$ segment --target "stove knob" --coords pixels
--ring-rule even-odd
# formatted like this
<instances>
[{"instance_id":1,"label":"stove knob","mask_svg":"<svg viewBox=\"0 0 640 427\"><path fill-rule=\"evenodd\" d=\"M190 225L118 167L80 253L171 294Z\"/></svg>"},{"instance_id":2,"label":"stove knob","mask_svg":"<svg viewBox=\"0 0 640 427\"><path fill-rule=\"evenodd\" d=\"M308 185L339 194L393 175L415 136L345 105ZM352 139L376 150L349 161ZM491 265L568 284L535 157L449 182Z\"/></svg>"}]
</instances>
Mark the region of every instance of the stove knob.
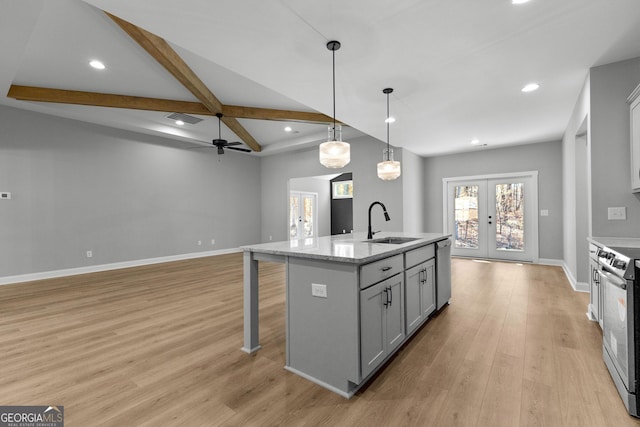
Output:
<instances>
[{"instance_id":1,"label":"stove knob","mask_svg":"<svg viewBox=\"0 0 640 427\"><path fill-rule=\"evenodd\" d=\"M626 262L623 261L618 259L614 259L612 263L612 265L613 267L618 269L625 270L627 265L626 266Z\"/></svg>"}]
</instances>

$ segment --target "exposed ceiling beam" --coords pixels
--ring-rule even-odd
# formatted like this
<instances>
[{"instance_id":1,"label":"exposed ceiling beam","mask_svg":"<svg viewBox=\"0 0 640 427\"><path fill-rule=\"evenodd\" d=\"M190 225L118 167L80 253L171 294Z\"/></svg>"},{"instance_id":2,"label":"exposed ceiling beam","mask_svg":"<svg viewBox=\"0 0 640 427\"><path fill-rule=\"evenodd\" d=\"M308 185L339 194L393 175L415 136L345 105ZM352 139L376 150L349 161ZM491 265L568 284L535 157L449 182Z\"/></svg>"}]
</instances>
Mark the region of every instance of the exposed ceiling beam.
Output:
<instances>
[{"instance_id":1,"label":"exposed ceiling beam","mask_svg":"<svg viewBox=\"0 0 640 427\"><path fill-rule=\"evenodd\" d=\"M182 84L186 88L213 114L223 113L222 104L208 88L165 40L145 30L106 12L105 13ZM254 151L261 152L261 147L258 143L242 126L235 118L223 116L222 121L248 146Z\"/></svg>"},{"instance_id":2,"label":"exposed ceiling beam","mask_svg":"<svg viewBox=\"0 0 640 427\"><path fill-rule=\"evenodd\" d=\"M188 114L211 116L215 115L199 102L182 101L122 95L28 86L12 85L9 90L7 96L18 100L69 104L115 108L121 108L165 112L176 112ZM328 124L333 122L332 118L321 113L238 106L222 105L223 118L233 118L281 121L293 121L309 123Z\"/></svg>"},{"instance_id":3,"label":"exposed ceiling beam","mask_svg":"<svg viewBox=\"0 0 640 427\"><path fill-rule=\"evenodd\" d=\"M240 106L223 105L223 115L237 118L263 120L286 121L293 121L309 123L328 124L333 122L333 118L323 114L322 113L272 109ZM338 125L343 123L336 122Z\"/></svg>"},{"instance_id":4,"label":"exposed ceiling beam","mask_svg":"<svg viewBox=\"0 0 640 427\"><path fill-rule=\"evenodd\" d=\"M92 106L133 109L166 112L178 112L187 114L214 115L204 105L198 102L179 101L151 98L121 95L78 91L27 86L11 85L7 96L19 100L42 102L48 102Z\"/></svg>"}]
</instances>

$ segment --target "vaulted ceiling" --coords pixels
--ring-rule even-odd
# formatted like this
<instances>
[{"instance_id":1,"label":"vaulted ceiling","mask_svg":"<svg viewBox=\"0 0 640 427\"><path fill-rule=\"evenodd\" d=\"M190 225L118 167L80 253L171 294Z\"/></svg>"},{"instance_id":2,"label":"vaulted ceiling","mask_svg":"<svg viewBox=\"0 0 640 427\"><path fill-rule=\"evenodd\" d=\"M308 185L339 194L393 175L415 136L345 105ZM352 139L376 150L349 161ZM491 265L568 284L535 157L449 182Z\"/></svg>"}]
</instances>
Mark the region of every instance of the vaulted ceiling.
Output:
<instances>
[{"instance_id":1,"label":"vaulted ceiling","mask_svg":"<svg viewBox=\"0 0 640 427\"><path fill-rule=\"evenodd\" d=\"M535 0L516 6L509 0L336 0L305 2L291 0L203 1L198 0L139 2L123 0L0 0L0 91L9 95L0 99L1 104L147 133L162 135L190 143L210 142L218 133L216 113L224 113L222 138L242 141L258 155L305 147L325 139L333 111L331 88L331 52L326 49L327 40L339 40L343 47L336 52L336 118L345 124L344 139L365 133L385 141L386 87L393 87L390 112L398 119L391 127L391 143L423 156L477 149L469 143L473 138L490 147L560 139L590 67L640 56L640 4L635 0ZM200 123L180 126L166 116L177 111L202 119ZM520 89L530 81L540 84L540 90L523 94ZM107 69L98 71L87 65L93 58L104 62Z\"/></svg>"}]
</instances>

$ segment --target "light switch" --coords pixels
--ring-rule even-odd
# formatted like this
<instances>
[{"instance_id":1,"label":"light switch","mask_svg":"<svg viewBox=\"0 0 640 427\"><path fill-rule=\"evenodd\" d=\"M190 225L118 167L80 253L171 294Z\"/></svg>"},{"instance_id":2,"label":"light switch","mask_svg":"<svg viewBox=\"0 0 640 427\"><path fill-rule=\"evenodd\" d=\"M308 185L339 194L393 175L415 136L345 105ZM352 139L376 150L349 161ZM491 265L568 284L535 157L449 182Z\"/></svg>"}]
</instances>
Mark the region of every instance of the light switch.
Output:
<instances>
[{"instance_id":1,"label":"light switch","mask_svg":"<svg viewBox=\"0 0 640 427\"><path fill-rule=\"evenodd\" d=\"M626 207L609 207L608 210L608 220L626 220Z\"/></svg>"},{"instance_id":2,"label":"light switch","mask_svg":"<svg viewBox=\"0 0 640 427\"><path fill-rule=\"evenodd\" d=\"M546 210L541 210L540 212L540 216L549 216L549 211L545 209Z\"/></svg>"},{"instance_id":3,"label":"light switch","mask_svg":"<svg viewBox=\"0 0 640 427\"><path fill-rule=\"evenodd\" d=\"M327 298L327 286L324 284L317 284L313 283L312 286L312 296Z\"/></svg>"}]
</instances>

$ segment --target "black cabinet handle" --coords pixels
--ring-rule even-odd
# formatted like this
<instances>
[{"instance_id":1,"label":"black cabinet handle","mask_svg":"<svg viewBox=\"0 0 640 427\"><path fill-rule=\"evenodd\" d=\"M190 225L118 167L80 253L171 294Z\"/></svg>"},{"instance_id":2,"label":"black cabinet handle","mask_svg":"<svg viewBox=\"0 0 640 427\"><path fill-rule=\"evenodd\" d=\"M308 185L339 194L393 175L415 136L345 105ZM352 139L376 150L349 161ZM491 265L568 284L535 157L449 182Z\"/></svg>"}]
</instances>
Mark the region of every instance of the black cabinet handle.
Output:
<instances>
[{"instance_id":1,"label":"black cabinet handle","mask_svg":"<svg viewBox=\"0 0 640 427\"><path fill-rule=\"evenodd\" d=\"M380 269L384 272L391 270L392 267L390 266L385 266L387 267L383 267Z\"/></svg>"},{"instance_id":2,"label":"black cabinet handle","mask_svg":"<svg viewBox=\"0 0 640 427\"><path fill-rule=\"evenodd\" d=\"M385 293L385 300L383 304L386 308L389 304L388 292L388 288L386 288L382 291Z\"/></svg>"},{"instance_id":3,"label":"black cabinet handle","mask_svg":"<svg viewBox=\"0 0 640 427\"><path fill-rule=\"evenodd\" d=\"M393 301L393 292L391 287L389 287L388 290L388 296L390 297L389 302L389 306L391 306Z\"/></svg>"}]
</instances>

